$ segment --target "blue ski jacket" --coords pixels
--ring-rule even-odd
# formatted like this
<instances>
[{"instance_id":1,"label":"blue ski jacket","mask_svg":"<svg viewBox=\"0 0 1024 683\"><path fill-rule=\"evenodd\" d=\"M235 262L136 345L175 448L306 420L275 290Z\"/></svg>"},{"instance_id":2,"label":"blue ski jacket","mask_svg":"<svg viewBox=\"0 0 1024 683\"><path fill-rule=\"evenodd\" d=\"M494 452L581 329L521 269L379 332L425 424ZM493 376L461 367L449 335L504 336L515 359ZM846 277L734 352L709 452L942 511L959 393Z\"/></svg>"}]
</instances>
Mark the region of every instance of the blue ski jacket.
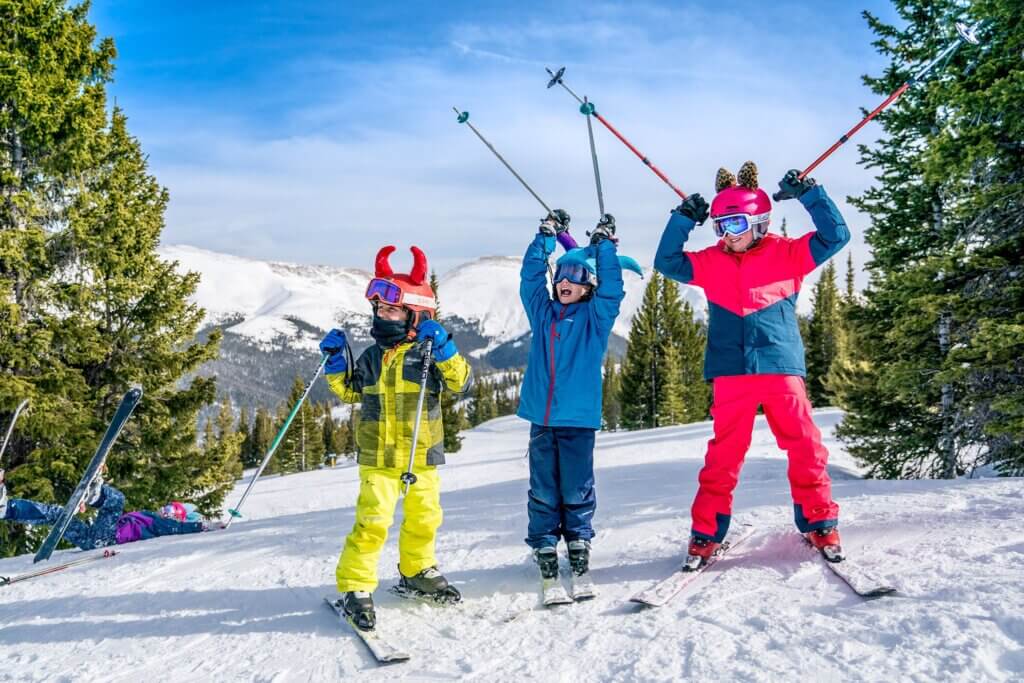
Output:
<instances>
[{"instance_id":1,"label":"blue ski jacket","mask_svg":"<svg viewBox=\"0 0 1024 683\"><path fill-rule=\"evenodd\" d=\"M809 190L798 199L809 213L816 230L795 239L768 234L753 248L742 254L729 253L722 242L699 251L684 251L684 246L696 223L691 219L673 211L665 229L655 257L655 268L667 277L703 289L707 297L709 314L704 376L707 381L720 376L757 374L806 375L804 349L799 330L796 305L803 278L838 252L851 239L848 227L835 205L820 185Z\"/></svg>"},{"instance_id":2,"label":"blue ski jacket","mask_svg":"<svg viewBox=\"0 0 1024 683\"><path fill-rule=\"evenodd\" d=\"M556 239L539 233L527 249L521 271L520 295L531 326L532 338L517 415L537 425L600 429L602 413L602 365L610 334L624 297L622 269L616 253L616 244L610 240L604 240L595 247L586 247L587 257L595 257L598 283L591 299L565 306L552 299L547 286L548 258L555 248Z\"/></svg>"}]
</instances>

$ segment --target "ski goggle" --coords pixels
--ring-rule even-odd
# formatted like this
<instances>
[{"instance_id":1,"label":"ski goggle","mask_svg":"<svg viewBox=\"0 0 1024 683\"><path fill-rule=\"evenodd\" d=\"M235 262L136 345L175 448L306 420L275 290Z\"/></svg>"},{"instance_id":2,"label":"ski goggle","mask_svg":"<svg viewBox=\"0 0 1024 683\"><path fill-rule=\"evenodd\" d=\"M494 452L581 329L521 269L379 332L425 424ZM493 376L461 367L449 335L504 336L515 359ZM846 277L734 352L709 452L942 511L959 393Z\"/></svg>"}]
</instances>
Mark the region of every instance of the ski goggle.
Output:
<instances>
[{"instance_id":1,"label":"ski goggle","mask_svg":"<svg viewBox=\"0 0 1024 683\"><path fill-rule=\"evenodd\" d=\"M584 266L577 263L567 263L558 266L554 276L554 282L557 283L563 280L567 280L572 283L582 285L591 284L591 272Z\"/></svg>"},{"instance_id":2,"label":"ski goggle","mask_svg":"<svg viewBox=\"0 0 1024 683\"><path fill-rule=\"evenodd\" d=\"M402 304L403 298L403 290L393 282L378 278L374 278L370 282L367 288L365 296L368 301L382 301L388 304L397 306Z\"/></svg>"},{"instance_id":3,"label":"ski goggle","mask_svg":"<svg viewBox=\"0 0 1024 683\"><path fill-rule=\"evenodd\" d=\"M726 234L737 236L741 235L752 229L756 225L767 221L770 217L770 212L758 215L740 214L736 214L719 217L713 219L716 236L722 237Z\"/></svg>"}]
</instances>

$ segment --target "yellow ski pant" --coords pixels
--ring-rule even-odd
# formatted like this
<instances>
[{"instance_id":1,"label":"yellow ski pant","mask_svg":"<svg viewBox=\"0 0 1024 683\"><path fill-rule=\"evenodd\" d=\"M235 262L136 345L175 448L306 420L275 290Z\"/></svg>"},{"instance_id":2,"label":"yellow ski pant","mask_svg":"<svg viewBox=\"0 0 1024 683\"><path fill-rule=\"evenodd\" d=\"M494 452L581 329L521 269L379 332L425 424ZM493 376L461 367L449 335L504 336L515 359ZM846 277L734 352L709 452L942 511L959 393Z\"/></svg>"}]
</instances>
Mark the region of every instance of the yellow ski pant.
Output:
<instances>
[{"instance_id":1,"label":"yellow ski pant","mask_svg":"<svg viewBox=\"0 0 1024 683\"><path fill-rule=\"evenodd\" d=\"M360 466L360 487L353 529L347 537L336 570L338 592L359 591L373 592L378 585L377 574L378 559L393 521L395 507L402 491L403 485L400 479L404 469ZM436 467L413 467L418 481L411 485L404 501L404 519L400 529L399 546L399 571L406 576L412 576L437 563L434 552L436 533L442 522L443 516L440 501L439 478Z\"/></svg>"}]
</instances>

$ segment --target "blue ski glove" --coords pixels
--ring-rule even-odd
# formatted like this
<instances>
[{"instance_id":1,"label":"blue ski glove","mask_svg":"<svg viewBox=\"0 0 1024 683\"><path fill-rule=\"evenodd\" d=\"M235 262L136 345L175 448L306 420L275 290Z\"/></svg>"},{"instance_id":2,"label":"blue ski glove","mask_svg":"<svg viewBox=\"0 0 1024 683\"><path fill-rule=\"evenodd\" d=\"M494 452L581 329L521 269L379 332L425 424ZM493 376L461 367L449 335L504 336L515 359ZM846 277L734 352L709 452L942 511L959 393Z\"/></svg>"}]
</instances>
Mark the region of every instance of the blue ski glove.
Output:
<instances>
[{"instance_id":1,"label":"blue ski glove","mask_svg":"<svg viewBox=\"0 0 1024 683\"><path fill-rule=\"evenodd\" d=\"M432 352L435 360L441 362L448 360L458 352L454 342L450 337L447 331L438 322L431 320L427 320L419 325L417 332L417 341L423 342L429 339L433 340Z\"/></svg>"},{"instance_id":2,"label":"blue ski glove","mask_svg":"<svg viewBox=\"0 0 1024 683\"><path fill-rule=\"evenodd\" d=\"M348 370L346 355L344 351L347 345L347 341L343 331L336 329L332 329L319 344L320 352L329 356L328 360L325 366L325 375L342 373Z\"/></svg>"},{"instance_id":3,"label":"blue ski glove","mask_svg":"<svg viewBox=\"0 0 1024 683\"><path fill-rule=\"evenodd\" d=\"M779 183L780 191L773 194L773 198L778 201L795 198L798 198L816 185L816 181L808 177L799 179L800 171L796 169L792 169L787 172Z\"/></svg>"}]
</instances>

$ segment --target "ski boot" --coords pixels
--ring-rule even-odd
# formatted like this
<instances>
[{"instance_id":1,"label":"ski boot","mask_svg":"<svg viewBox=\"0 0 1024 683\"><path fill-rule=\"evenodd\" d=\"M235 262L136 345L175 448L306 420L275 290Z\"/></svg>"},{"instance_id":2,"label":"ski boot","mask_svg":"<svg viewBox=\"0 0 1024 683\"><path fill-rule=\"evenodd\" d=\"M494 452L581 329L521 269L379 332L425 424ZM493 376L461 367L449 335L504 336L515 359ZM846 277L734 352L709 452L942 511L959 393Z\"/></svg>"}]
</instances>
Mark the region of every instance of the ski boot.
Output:
<instances>
[{"instance_id":1,"label":"ski boot","mask_svg":"<svg viewBox=\"0 0 1024 683\"><path fill-rule=\"evenodd\" d=\"M7 495L4 476L4 470L0 469L0 519L6 518L7 500L8 500Z\"/></svg>"},{"instance_id":2,"label":"ski boot","mask_svg":"<svg viewBox=\"0 0 1024 683\"><path fill-rule=\"evenodd\" d=\"M557 549L553 546L547 546L534 551L534 558L539 568L542 580L557 580L559 575Z\"/></svg>"},{"instance_id":3,"label":"ski boot","mask_svg":"<svg viewBox=\"0 0 1024 683\"><path fill-rule=\"evenodd\" d=\"M568 542L568 555L570 567L574 576L578 577L586 574L589 570L589 563L590 545L589 541L581 539L577 539Z\"/></svg>"},{"instance_id":4,"label":"ski boot","mask_svg":"<svg viewBox=\"0 0 1024 683\"><path fill-rule=\"evenodd\" d=\"M688 549L688 555L684 563L684 571L694 571L705 565L708 561L717 551L722 544L713 541L705 537L691 536Z\"/></svg>"},{"instance_id":5,"label":"ski boot","mask_svg":"<svg viewBox=\"0 0 1024 683\"><path fill-rule=\"evenodd\" d=\"M823 556L828 562L841 562L844 558L841 546L838 530L836 526L831 526L806 533L805 537Z\"/></svg>"},{"instance_id":6,"label":"ski boot","mask_svg":"<svg viewBox=\"0 0 1024 683\"><path fill-rule=\"evenodd\" d=\"M447 580L436 567L428 567L412 577L405 577L399 570L400 580L397 588L399 593L415 597L429 598L436 602L447 604L461 602L461 594L455 587L450 585Z\"/></svg>"},{"instance_id":7,"label":"ski boot","mask_svg":"<svg viewBox=\"0 0 1024 683\"><path fill-rule=\"evenodd\" d=\"M341 601L343 610L346 616L350 618L355 626L361 630L366 631L374 630L376 623L376 618L372 596L369 592L357 591L343 593Z\"/></svg>"}]
</instances>

